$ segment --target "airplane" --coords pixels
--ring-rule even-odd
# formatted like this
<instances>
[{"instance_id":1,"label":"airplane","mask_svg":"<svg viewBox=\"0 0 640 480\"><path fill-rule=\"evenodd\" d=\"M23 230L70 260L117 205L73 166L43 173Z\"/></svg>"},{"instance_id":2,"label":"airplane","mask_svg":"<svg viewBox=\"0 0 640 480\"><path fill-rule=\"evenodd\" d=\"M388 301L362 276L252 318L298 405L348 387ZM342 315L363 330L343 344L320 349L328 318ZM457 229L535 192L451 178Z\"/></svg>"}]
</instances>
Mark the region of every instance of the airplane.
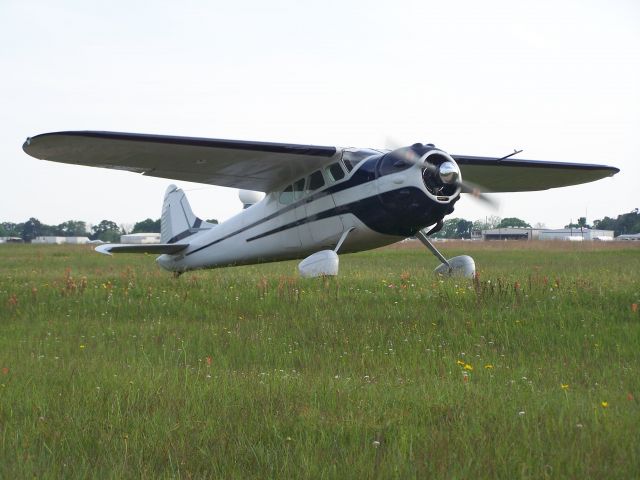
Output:
<instances>
[{"instance_id":1,"label":"airplane","mask_svg":"<svg viewBox=\"0 0 640 480\"><path fill-rule=\"evenodd\" d=\"M620 169L605 165L513 159L519 151L500 158L459 155L451 155L429 143L390 149L354 148L94 131L66 131L41 134L27 139L22 149L35 159L136 172L148 176L237 188L246 209L221 224L208 223L194 214L183 190L171 184L167 189L161 209L161 244L105 244L95 248L99 253L158 253L157 264L176 275L192 270L296 259L303 259L298 266L301 277L338 275L340 254L374 249L415 235L440 261L436 273L472 278L475 274L475 261L465 254L447 260L428 238L442 227L444 217L452 213L462 192L491 204L492 200L485 192L536 191L590 182L615 175Z\"/></svg>"}]
</instances>

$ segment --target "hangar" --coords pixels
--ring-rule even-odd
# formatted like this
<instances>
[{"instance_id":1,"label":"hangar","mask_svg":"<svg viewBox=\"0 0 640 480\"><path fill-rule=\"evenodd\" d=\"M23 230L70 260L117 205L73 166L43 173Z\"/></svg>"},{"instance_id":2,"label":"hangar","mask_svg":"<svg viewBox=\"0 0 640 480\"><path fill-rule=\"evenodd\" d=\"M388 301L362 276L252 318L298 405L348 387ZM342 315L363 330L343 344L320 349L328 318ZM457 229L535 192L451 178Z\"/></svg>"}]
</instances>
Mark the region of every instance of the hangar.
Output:
<instances>
[{"instance_id":1,"label":"hangar","mask_svg":"<svg viewBox=\"0 0 640 480\"><path fill-rule=\"evenodd\" d=\"M483 230L475 233L472 238L480 240L548 240L590 241L591 240L606 241L613 240L614 236L613 230L602 230L583 228L546 229L519 227L508 227L506 228L500 228Z\"/></svg>"}]
</instances>

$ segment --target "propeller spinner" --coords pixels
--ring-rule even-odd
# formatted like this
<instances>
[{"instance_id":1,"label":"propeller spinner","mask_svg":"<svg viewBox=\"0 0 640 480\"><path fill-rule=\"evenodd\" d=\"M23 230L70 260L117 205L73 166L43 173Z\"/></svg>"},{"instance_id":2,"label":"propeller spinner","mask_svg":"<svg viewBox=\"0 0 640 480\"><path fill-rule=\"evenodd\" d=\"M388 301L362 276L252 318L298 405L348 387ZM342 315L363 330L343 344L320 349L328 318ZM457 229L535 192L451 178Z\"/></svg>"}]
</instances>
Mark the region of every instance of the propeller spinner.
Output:
<instances>
[{"instance_id":1,"label":"propeller spinner","mask_svg":"<svg viewBox=\"0 0 640 480\"><path fill-rule=\"evenodd\" d=\"M437 156L444 159L441 163L436 163L430 160L431 154L428 153L421 156L415 151L413 147L404 147L400 149L402 158L412 163L417 164L422 166L425 181L429 180L438 184L442 187L451 186L459 188L462 193L466 193L495 209L498 209L498 203L492 198L481 192L486 189L479 185L463 180L459 167L455 161L447 155L439 155Z\"/></svg>"}]
</instances>

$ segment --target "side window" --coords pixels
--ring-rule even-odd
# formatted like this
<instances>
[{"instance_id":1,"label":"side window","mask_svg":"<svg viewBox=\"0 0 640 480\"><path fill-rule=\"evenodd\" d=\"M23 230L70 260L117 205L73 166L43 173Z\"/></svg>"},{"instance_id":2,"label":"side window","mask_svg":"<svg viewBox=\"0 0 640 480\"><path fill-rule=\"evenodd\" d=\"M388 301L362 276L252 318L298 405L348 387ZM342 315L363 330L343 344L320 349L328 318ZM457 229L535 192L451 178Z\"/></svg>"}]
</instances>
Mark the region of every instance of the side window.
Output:
<instances>
[{"instance_id":1,"label":"side window","mask_svg":"<svg viewBox=\"0 0 640 480\"><path fill-rule=\"evenodd\" d=\"M324 170L329 173L329 178L330 178L334 181L338 181L344 178L345 174L340 163L333 163Z\"/></svg>"},{"instance_id":2,"label":"side window","mask_svg":"<svg viewBox=\"0 0 640 480\"><path fill-rule=\"evenodd\" d=\"M288 185L280 194L279 199L280 203L284 204L288 204L292 202L294 199L293 187L292 185Z\"/></svg>"},{"instance_id":3,"label":"side window","mask_svg":"<svg viewBox=\"0 0 640 480\"><path fill-rule=\"evenodd\" d=\"M300 198L304 195L305 178L303 178L293 183L293 195L295 200L301 199Z\"/></svg>"},{"instance_id":4,"label":"side window","mask_svg":"<svg viewBox=\"0 0 640 480\"><path fill-rule=\"evenodd\" d=\"M309 179L308 190L309 191L313 191L318 189L324 186L324 179L322 175L322 172L318 170L310 175Z\"/></svg>"}]
</instances>

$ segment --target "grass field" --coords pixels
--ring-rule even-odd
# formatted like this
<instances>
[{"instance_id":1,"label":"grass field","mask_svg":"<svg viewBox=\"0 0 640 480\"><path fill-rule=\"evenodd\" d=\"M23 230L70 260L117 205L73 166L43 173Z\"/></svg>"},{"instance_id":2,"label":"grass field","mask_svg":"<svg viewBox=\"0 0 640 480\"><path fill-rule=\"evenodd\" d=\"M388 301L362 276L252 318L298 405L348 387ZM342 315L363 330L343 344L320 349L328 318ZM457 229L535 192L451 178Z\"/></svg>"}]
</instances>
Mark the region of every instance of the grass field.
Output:
<instances>
[{"instance_id":1,"label":"grass field","mask_svg":"<svg viewBox=\"0 0 640 480\"><path fill-rule=\"evenodd\" d=\"M437 279L431 272L438 262L423 249L401 246L342 257L339 279L298 280L295 262L197 272L175 279L157 268L151 256L102 257L86 247L0 245L0 478L163 478L640 478L640 247L632 244L500 243L490 244L453 243L440 245L447 256L471 252L480 270L476 282Z\"/></svg>"}]
</instances>

